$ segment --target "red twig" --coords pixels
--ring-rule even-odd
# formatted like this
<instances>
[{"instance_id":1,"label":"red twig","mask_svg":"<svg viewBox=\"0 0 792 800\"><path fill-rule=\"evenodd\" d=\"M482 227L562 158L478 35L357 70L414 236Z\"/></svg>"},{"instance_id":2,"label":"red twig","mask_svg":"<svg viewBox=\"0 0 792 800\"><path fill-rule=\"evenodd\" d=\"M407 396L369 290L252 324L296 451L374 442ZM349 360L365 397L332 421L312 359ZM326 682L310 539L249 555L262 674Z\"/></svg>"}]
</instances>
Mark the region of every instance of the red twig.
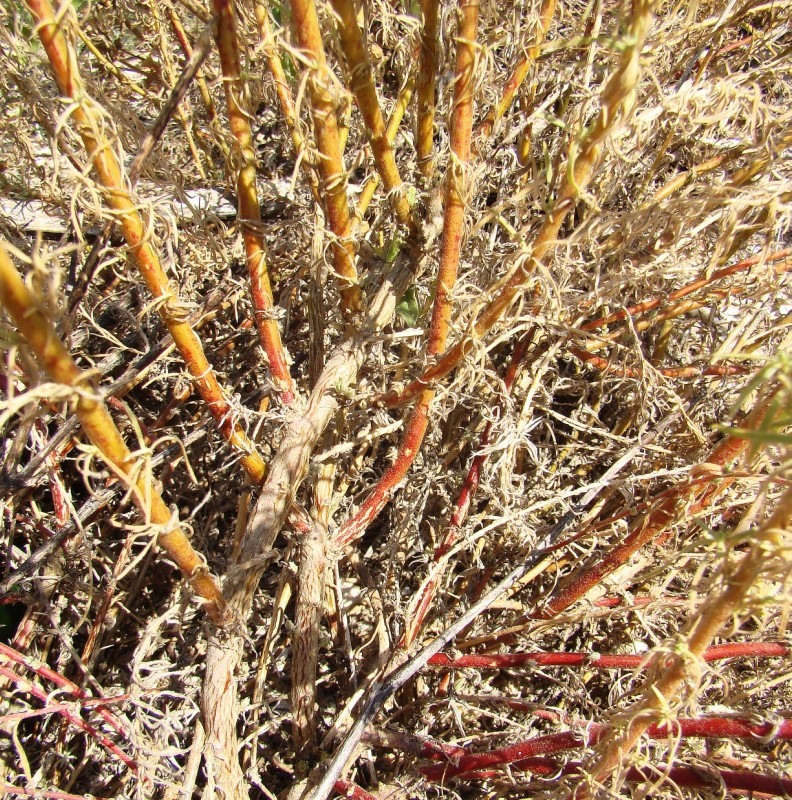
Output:
<instances>
[{"instance_id":1,"label":"red twig","mask_svg":"<svg viewBox=\"0 0 792 800\"><path fill-rule=\"evenodd\" d=\"M56 713L64 713L73 711L76 705L82 708L90 708L99 705L107 705L113 703L125 702L130 699L131 695L127 693L107 698L93 698L82 700L77 704L73 703L51 703L44 708L6 714L0 717L0 725L4 725L35 717L45 716ZM14 673L9 670L10 675Z\"/></svg>"},{"instance_id":2,"label":"red twig","mask_svg":"<svg viewBox=\"0 0 792 800\"><path fill-rule=\"evenodd\" d=\"M445 536L435 551L433 559L435 564L439 564L452 547L465 520L479 483L481 472L489 457L487 452L479 452L473 460L458 496ZM416 596L416 601L411 604L400 646L405 650L415 641L431 606L441 575L440 568L430 572ZM504 388L507 394L511 392L529 343L529 336L526 335L519 340L514 349L504 381ZM485 450L489 443L494 423L489 421L481 437L479 451Z\"/></svg>"},{"instance_id":3,"label":"red twig","mask_svg":"<svg viewBox=\"0 0 792 800\"><path fill-rule=\"evenodd\" d=\"M96 699L91 697L75 683L56 672L45 664L23 655L7 645L0 643L0 656L20 665L59 686L79 699L93 703ZM99 706L96 710L106 723L110 724L122 737L129 739L129 734L125 726L109 709ZM15 680L18 676L12 672Z\"/></svg>"},{"instance_id":4,"label":"red twig","mask_svg":"<svg viewBox=\"0 0 792 800\"><path fill-rule=\"evenodd\" d=\"M337 794L351 800L379 800L376 796L366 791L353 782L344 779L340 779L334 784L334 789Z\"/></svg>"},{"instance_id":5,"label":"red twig","mask_svg":"<svg viewBox=\"0 0 792 800\"><path fill-rule=\"evenodd\" d=\"M701 482L702 473L709 478L734 461L744 452L750 442L746 438L728 437L717 446L702 465L692 469L689 478L670 491L645 514L639 517L630 524L628 535L595 564L581 569L569 580L563 584L559 590L536 615L537 619L549 619L560 613L582 597L627 560L643 546L658 536L667 528L678 520L683 512L690 518L711 504L720 491L731 483L732 478L721 478L721 480ZM757 427L766 413L773 396L769 394L754 411L750 424Z\"/></svg>"},{"instance_id":6,"label":"red twig","mask_svg":"<svg viewBox=\"0 0 792 800\"><path fill-rule=\"evenodd\" d=\"M703 276L666 296L656 297L603 317L598 318L580 326L583 331L590 331L617 321L622 321L627 319L681 299L721 279L749 269L758 264L770 264L787 261L792 253L792 248L786 248L765 256L761 254L742 261L716 271L709 276ZM792 268L792 263L774 268L779 274Z\"/></svg>"},{"instance_id":7,"label":"red twig","mask_svg":"<svg viewBox=\"0 0 792 800\"><path fill-rule=\"evenodd\" d=\"M660 764L651 769L636 767L629 768L625 776L628 782L647 782L656 783L661 780L674 784L682 788L711 790L720 790L722 786L732 791L759 793L772 796L787 797L792 793L792 780L769 775L763 775L752 772L697 768L685 766L669 766ZM532 757L511 765L511 770L520 769L544 776L557 776L580 773L582 765L578 762L572 762L563 766L553 759L545 757ZM487 769L464 773L465 780L488 780L503 776L503 771L495 769Z\"/></svg>"},{"instance_id":8,"label":"red twig","mask_svg":"<svg viewBox=\"0 0 792 800\"><path fill-rule=\"evenodd\" d=\"M646 655L603 655L597 656L586 653L534 652L530 653L489 654L473 654L452 658L443 652L434 656L428 662L430 666L451 669L467 668L486 669L503 669L527 666L558 666L581 667L601 669L638 669L645 663ZM783 643L769 642L743 642L712 646L705 651L703 658L708 662L733 658L761 658L786 657L790 655L790 648Z\"/></svg>"},{"instance_id":9,"label":"red twig","mask_svg":"<svg viewBox=\"0 0 792 800\"><path fill-rule=\"evenodd\" d=\"M65 707L58 707L57 711L73 725L91 736L109 752L115 756L134 772L138 770L136 762L126 754L113 742L96 728ZM0 665L0 674L16 684L20 690L32 695L46 704L50 701L49 695L39 686L18 675L10 668Z\"/></svg>"},{"instance_id":10,"label":"red twig","mask_svg":"<svg viewBox=\"0 0 792 800\"><path fill-rule=\"evenodd\" d=\"M470 772L501 765L518 765L525 759L593 745L610 730L606 725L592 725L579 732L571 731L537 737L482 753L470 753L449 763L428 766L421 769L422 774L431 780L445 779ZM710 717L708 718L682 719L669 723L660 723L649 726L646 731L648 737L656 739L669 738L680 739L697 737L710 738L755 739L764 741L787 740L792 738L792 720L785 720L776 725L769 723L752 724L740 719L725 717Z\"/></svg>"},{"instance_id":11,"label":"red twig","mask_svg":"<svg viewBox=\"0 0 792 800\"><path fill-rule=\"evenodd\" d=\"M717 364L707 366L653 367L653 371L665 377L679 379L689 379L701 377L724 377L748 374L752 369L741 365ZM621 366L614 363L609 359L599 356L577 347L569 347L569 352L577 358L610 375L632 378L641 378L641 370L636 368Z\"/></svg>"}]
</instances>

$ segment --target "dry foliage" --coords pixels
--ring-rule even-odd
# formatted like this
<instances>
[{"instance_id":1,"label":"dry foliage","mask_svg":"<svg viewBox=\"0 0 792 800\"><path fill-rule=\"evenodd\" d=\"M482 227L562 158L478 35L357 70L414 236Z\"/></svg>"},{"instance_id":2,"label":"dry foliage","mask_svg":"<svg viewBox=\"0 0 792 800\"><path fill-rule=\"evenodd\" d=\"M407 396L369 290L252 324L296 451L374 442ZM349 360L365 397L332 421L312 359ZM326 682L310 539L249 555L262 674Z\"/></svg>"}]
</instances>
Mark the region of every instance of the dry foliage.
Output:
<instances>
[{"instance_id":1,"label":"dry foliage","mask_svg":"<svg viewBox=\"0 0 792 800\"><path fill-rule=\"evenodd\" d=\"M1 547L0 784L8 796L181 798L515 796L721 796L730 791L792 795L789 586L792 204L792 27L785 2L480 2L305 0L65 2L0 5L0 316Z\"/></svg>"}]
</instances>

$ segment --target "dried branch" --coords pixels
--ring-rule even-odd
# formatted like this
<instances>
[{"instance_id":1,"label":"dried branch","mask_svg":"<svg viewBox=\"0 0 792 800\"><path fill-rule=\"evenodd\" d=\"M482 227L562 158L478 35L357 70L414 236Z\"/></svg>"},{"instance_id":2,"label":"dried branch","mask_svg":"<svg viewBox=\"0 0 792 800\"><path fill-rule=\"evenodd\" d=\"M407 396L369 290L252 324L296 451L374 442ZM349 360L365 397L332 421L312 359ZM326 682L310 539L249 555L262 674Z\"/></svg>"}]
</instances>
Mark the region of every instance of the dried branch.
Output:
<instances>
[{"instance_id":1,"label":"dried branch","mask_svg":"<svg viewBox=\"0 0 792 800\"><path fill-rule=\"evenodd\" d=\"M205 559L195 551L173 511L168 507L155 487L150 475L128 448L100 396L91 388L89 376L77 366L60 340L36 299L27 288L9 259L4 247L0 243L0 299L43 367L53 380L72 388L75 395L75 411L87 436L119 477L127 481L132 491L132 498L143 517L145 524L158 527L158 542L176 564L206 606L207 613L218 623L223 623L225 603L217 581L207 570Z\"/></svg>"},{"instance_id":2,"label":"dried branch","mask_svg":"<svg viewBox=\"0 0 792 800\"><path fill-rule=\"evenodd\" d=\"M307 474L310 456L339 406L338 393L355 383L364 356L362 336L339 345L328 360L314 387L303 412L292 419L274 457L232 568L227 575L224 587L226 597L241 624L248 618L257 586L276 537L281 530L295 495ZM236 671L243 651L244 639L240 634L221 629L214 632L208 644L206 672L202 700L207 736L207 752L217 784L230 800L242 800L248 796L238 757L237 726L239 703L236 690ZM402 295L412 277L411 267L401 257L384 281L366 314L365 335L380 330L393 316L396 299Z\"/></svg>"}]
</instances>

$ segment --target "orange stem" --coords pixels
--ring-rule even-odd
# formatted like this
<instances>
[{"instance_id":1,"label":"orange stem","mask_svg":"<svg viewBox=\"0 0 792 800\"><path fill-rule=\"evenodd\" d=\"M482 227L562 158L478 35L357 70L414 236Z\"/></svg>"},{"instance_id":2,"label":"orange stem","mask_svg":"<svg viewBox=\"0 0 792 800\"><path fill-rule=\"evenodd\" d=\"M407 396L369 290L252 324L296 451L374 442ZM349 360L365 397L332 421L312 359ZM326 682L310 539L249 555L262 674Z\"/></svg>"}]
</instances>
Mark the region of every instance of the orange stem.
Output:
<instances>
[{"instance_id":1,"label":"orange stem","mask_svg":"<svg viewBox=\"0 0 792 800\"><path fill-rule=\"evenodd\" d=\"M684 516L689 517L709 506L720 492L722 484L732 482L728 478L713 484L700 481L702 473L707 474L712 467L722 468L736 460L748 447L750 439L729 436L717 446L701 466L692 470L689 479L664 495L663 499L645 514L630 524L628 536L591 567L582 569L561 587L559 591L535 616L540 619L549 619L561 613L629 559L638 550ZM772 393L756 408L750 418L751 427L757 428L768 411L772 397Z\"/></svg>"},{"instance_id":2,"label":"orange stem","mask_svg":"<svg viewBox=\"0 0 792 800\"><path fill-rule=\"evenodd\" d=\"M237 421L229 404L205 355L200 341L188 320L188 315L179 300L177 291L167 278L157 253L152 246L143 220L126 186L121 168L110 142L105 139L99 119L99 107L85 92L79 73L75 51L68 43L63 31L65 17L56 20L49 0L25 0L37 25L38 36L48 56L59 90L72 101L71 117L83 140L108 204L118 217L129 249L129 255L156 300L159 312L202 396L226 440L242 453L242 463L256 484L263 479L266 468L254 445Z\"/></svg>"},{"instance_id":3,"label":"orange stem","mask_svg":"<svg viewBox=\"0 0 792 800\"><path fill-rule=\"evenodd\" d=\"M244 108L244 84L241 74L235 21L231 0L212 0L217 18L217 41L223 75L229 122L235 141L234 154L239 164L237 182L238 216L245 245L255 316L262 344L268 359L272 376L284 404L288 406L294 399L294 389L277 322L272 316L274 302L267 264L256 180L256 157L248 114Z\"/></svg>"},{"instance_id":4,"label":"orange stem","mask_svg":"<svg viewBox=\"0 0 792 800\"><path fill-rule=\"evenodd\" d=\"M338 29L348 68L350 88L355 97L365 125L377 171L381 177L399 224L407 228L411 227L410 207L395 159L380 106L369 60L357 21L353 0L330 0L338 17Z\"/></svg>"},{"instance_id":5,"label":"orange stem","mask_svg":"<svg viewBox=\"0 0 792 800\"><path fill-rule=\"evenodd\" d=\"M439 5L439 0L421 0L423 23L420 38L420 51L419 70L417 82L417 112L418 118L415 144L418 170L426 183L430 181L433 171L432 155L434 146L435 87L438 60Z\"/></svg>"},{"instance_id":6,"label":"orange stem","mask_svg":"<svg viewBox=\"0 0 792 800\"><path fill-rule=\"evenodd\" d=\"M207 612L219 623L224 617L225 603L221 590L215 578L207 571L205 559L195 551L176 517L154 486L149 474L140 468L140 462L129 451L102 398L90 385L87 374L76 365L42 310L38 301L25 285L9 258L4 247L0 243L0 299L43 367L54 381L74 388L76 396L76 413L86 434L108 463L135 488L131 497L147 522L161 528L157 541L176 564L206 605Z\"/></svg>"},{"instance_id":7,"label":"orange stem","mask_svg":"<svg viewBox=\"0 0 792 800\"><path fill-rule=\"evenodd\" d=\"M332 245L334 271L342 282L341 295L342 308L349 314L362 310L362 296L354 263L355 249L351 233L350 217L347 196L347 180L343 162L336 108L336 95L333 85L333 77L327 65L319 23L314 0L292 0L292 14L296 42L305 53L310 65L307 86L312 112L316 145L319 152L318 167L320 178L320 191L329 228L334 237Z\"/></svg>"},{"instance_id":8,"label":"orange stem","mask_svg":"<svg viewBox=\"0 0 792 800\"><path fill-rule=\"evenodd\" d=\"M527 76L539 53L541 45L545 38L555 13L556 0L544 0L538 15L535 32L525 53L516 64L511 75L504 85L499 102L490 112L478 129L477 134L485 138L489 137L496 122L503 117L511 105L517 92Z\"/></svg>"},{"instance_id":9,"label":"orange stem","mask_svg":"<svg viewBox=\"0 0 792 800\"><path fill-rule=\"evenodd\" d=\"M272 76L282 114L286 123L291 138L295 156L298 160L308 181L310 189L316 201L320 202L315 174L309 169L313 163L309 156L304 138L299 128L297 112L293 97L273 34L268 11L264 4L257 2L255 8L261 39L261 45L266 55L268 67Z\"/></svg>"},{"instance_id":10,"label":"orange stem","mask_svg":"<svg viewBox=\"0 0 792 800\"><path fill-rule=\"evenodd\" d=\"M629 28L619 63L606 84L600 99L600 112L581 140L573 143L570 149L563 182L551 211L547 215L534 240L530 255L522 259L510 273L484 293L492 297L472 327L472 334L464 338L445 353L433 366L401 392L388 393L382 400L383 405L390 406L402 403L423 392L428 384L452 371L474 346L475 341L485 336L506 313L518 295L524 290L530 275L556 245L563 221L573 209L579 196L591 180L599 161L602 145L611 131L630 110L639 74L640 53L651 19L651 4L646 0L634 0Z\"/></svg>"}]
</instances>

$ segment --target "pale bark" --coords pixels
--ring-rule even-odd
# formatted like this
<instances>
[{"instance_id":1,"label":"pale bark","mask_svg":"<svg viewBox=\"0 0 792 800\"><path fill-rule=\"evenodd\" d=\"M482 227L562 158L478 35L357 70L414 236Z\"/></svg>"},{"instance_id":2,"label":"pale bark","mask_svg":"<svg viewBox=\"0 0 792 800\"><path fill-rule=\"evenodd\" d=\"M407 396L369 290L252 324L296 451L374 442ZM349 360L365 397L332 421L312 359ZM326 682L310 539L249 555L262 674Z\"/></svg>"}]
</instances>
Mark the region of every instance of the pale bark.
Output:
<instances>
[{"instance_id":1,"label":"pale bark","mask_svg":"<svg viewBox=\"0 0 792 800\"><path fill-rule=\"evenodd\" d=\"M307 474L311 454L338 407L343 391L354 385L363 360L365 338L361 337L339 346L327 363L303 411L293 418L271 463L269 473L248 524L236 566L231 567L224 585L224 593L236 618L227 630L213 629L208 642L202 706L206 736L205 756L209 773L219 796L232 800L244 800L248 795L238 755L236 728L239 711L237 671L245 643L246 626L257 587L276 537L281 529L297 490ZM390 320L394 312L396 299L402 295L414 274L405 259L401 259L378 291L366 316L366 335L376 332Z\"/></svg>"}]
</instances>

